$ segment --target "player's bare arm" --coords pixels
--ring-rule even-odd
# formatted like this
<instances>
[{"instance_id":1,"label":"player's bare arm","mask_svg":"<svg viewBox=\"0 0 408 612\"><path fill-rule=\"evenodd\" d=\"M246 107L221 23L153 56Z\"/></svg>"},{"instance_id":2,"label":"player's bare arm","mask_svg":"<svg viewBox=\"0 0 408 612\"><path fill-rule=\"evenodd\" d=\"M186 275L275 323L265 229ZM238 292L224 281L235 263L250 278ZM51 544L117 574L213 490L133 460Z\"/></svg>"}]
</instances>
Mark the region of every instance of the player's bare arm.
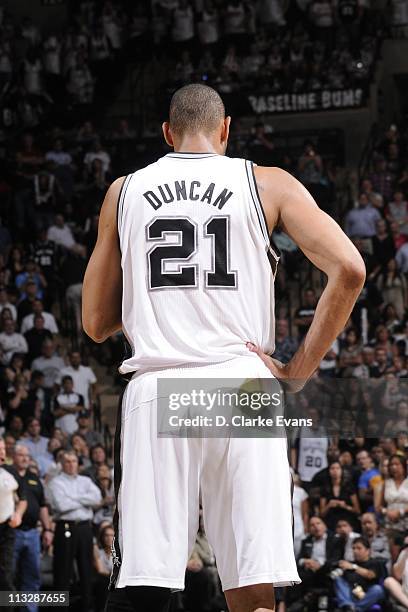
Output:
<instances>
[{"instance_id":1,"label":"player's bare arm","mask_svg":"<svg viewBox=\"0 0 408 612\"><path fill-rule=\"evenodd\" d=\"M96 342L103 342L111 335L122 329L121 315L122 285L121 259L117 228L117 207L120 191L125 177L122 177L113 182L108 191L102 206L99 221L97 242L87 267L83 283L82 300L82 311L83 327L86 333Z\"/></svg>"},{"instance_id":2,"label":"player's bare arm","mask_svg":"<svg viewBox=\"0 0 408 612\"><path fill-rule=\"evenodd\" d=\"M365 265L356 248L334 220L319 208L311 195L298 180L288 173L278 168L259 167L255 169L256 180L270 231L278 225L289 235L312 263L327 275L327 284L319 300L312 324L303 342L289 363L284 365L267 356L256 347L249 347L260 355L275 376L305 381L310 378L333 343L346 324L352 310L365 281Z\"/></svg>"}]
</instances>

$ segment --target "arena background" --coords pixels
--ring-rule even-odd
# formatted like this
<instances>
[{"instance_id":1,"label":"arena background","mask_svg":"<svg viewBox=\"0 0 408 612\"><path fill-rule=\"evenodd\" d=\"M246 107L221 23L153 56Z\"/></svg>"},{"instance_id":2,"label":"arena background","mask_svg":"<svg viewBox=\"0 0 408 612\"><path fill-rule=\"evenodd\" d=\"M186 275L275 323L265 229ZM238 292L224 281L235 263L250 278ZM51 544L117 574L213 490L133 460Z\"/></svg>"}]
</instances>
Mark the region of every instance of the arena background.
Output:
<instances>
[{"instance_id":1,"label":"arena background","mask_svg":"<svg viewBox=\"0 0 408 612\"><path fill-rule=\"evenodd\" d=\"M367 280L348 325L318 369L313 390L297 399L306 415L328 416L334 408L343 414L344 422L329 437L323 426L311 439L299 433L290 437L292 466L295 476L295 544L304 586L278 590L277 610L334 610L339 604L333 585L341 559L353 561L352 539L361 533L369 539L371 557L384 560L375 583L383 591L369 610L408 610L397 593L408 593L408 480L405 478L408 447L407 356L408 356L408 0L16 0L0 3L0 431L6 444L0 475L14 462L23 476L26 463L37 478L35 490L27 492L30 519L15 527L0 521L0 576L3 589L12 584L17 590L61 589L61 570L71 594L71 610L103 610L112 559L109 552L114 508L112 461L116 405L125 382L116 373L126 347L121 333L97 346L82 331L80 311L82 278L96 240L99 211L110 182L145 165L169 151L160 134L171 94L178 86L197 81L217 88L233 121L228 155L252 159L257 164L276 165L295 175L310 191L322 209L337 219L362 254L367 268ZM277 359L288 362L303 338L326 280L280 230L273 233L282 255L277 277ZM81 471L98 487L92 512L91 556L77 543L77 548L65 549L53 522L62 508L53 480L60 475L62 450L74 450ZM173 596L172 611L213 612L226 610L213 556L202 529L186 571L186 590ZM318 569L309 569L316 543L323 536L327 544ZM68 559L65 573L59 567L60 582L55 584L55 558L62 554ZM380 427L373 404L379 403L383 420ZM346 379L334 393L330 380Z\"/></svg>"}]
</instances>

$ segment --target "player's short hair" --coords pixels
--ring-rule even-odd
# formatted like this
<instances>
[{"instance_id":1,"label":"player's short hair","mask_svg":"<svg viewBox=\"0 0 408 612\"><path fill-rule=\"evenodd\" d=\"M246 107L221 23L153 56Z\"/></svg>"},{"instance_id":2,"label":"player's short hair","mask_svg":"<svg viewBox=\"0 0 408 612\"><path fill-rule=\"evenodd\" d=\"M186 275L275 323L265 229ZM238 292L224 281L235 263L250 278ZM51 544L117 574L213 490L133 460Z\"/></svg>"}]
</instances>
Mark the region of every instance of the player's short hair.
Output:
<instances>
[{"instance_id":1,"label":"player's short hair","mask_svg":"<svg viewBox=\"0 0 408 612\"><path fill-rule=\"evenodd\" d=\"M216 130L225 117L225 109L224 104L219 94L211 87L199 83L187 85L177 90L173 95L170 103L169 116L169 121L171 130L178 135L189 134L200 134L198 133L210 134Z\"/></svg>"}]
</instances>

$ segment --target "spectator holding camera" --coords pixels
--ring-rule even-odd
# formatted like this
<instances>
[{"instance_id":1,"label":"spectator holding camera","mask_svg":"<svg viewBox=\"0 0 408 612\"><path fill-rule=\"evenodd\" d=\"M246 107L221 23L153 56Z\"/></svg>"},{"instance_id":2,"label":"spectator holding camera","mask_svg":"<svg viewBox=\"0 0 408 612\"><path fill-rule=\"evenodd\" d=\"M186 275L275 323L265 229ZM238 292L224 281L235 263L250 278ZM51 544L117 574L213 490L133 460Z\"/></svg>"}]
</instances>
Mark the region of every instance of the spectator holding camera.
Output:
<instances>
[{"instance_id":1,"label":"spectator holding camera","mask_svg":"<svg viewBox=\"0 0 408 612\"><path fill-rule=\"evenodd\" d=\"M384 573L384 568L382 562L371 558L370 546L368 541L364 537L359 537L354 540L352 548L353 548L354 561L341 560L338 565L340 569L332 573L334 580L334 588L339 607L345 612L368 610L375 604L383 600L385 596L384 589L379 583Z\"/></svg>"}]
</instances>

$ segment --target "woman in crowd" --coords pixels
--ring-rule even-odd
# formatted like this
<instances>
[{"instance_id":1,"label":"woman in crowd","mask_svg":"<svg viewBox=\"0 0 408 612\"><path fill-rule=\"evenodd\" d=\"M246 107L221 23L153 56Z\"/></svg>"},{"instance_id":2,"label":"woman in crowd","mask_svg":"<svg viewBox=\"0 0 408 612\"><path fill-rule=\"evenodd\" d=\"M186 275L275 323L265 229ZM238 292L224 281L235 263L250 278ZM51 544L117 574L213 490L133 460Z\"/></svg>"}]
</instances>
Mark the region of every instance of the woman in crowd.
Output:
<instances>
[{"instance_id":1,"label":"woman in crowd","mask_svg":"<svg viewBox=\"0 0 408 612\"><path fill-rule=\"evenodd\" d=\"M385 526L390 543L390 548L393 560L395 561L401 549L404 537L408 529L408 485L406 461L405 457L395 454L390 457L388 466L389 476L381 486L381 493L376 495L375 506L376 513L383 515Z\"/></svg>"},{"instance_id":2,"label":"woman in crowd","mask_svg":"<svg viewBox=\"0 0 408 612\"><path fill-rule=\"evenodd\" d=\"M404 548L399 555L397 560L392 569L393 576L387 577L384 582L384 586L392 597L393 602L397 602L397 604L401 604L403 610L408 609L408 536L404 542Z\"/></svg>"},{"instance_id":3,"label":"woman in crowd","mask_svg":"<svg viewBox=\"0 0 408 612\"><path fill-rule=\"evenodd\" d=\"M339 461L333 461L329 467L329 481L326 487L322 488L320 503L320 514L329 528L334 531L337 523L340 519L347 519L354 528L358 531L359 527L358 515L361 513L358 497L354 485L343 477L343 469Z\"/></svg>"},{"instance_id":4,"label":"woman in crowd","mask_svg":"<svg viewBox=\"0 0 408 612\"><path fill-rule=\"evenodd\" d=\"M100 529L98 537L98 543L94 544L93 553L93 563L96 573L95 592L95 608L96 612L103 610L106 599L106 593L112 568L112 544L114 536L114 530L112 526L108 524Z\"/></svg>"},{"instance_id":5,"label":"woman in crowd","mask_svg":"<svg viewBox=\"0 0 408 612\"><path fill-rule=\"evenodd\" d=\"M381 293L385 303L391 304L393 305L398 318L402 317L404 313L406 302L406 281L404 275L398 271L395 259L392 258L387 262L385 270L379 275L377 282L377 287Z\"/></svg>"}]
</instances>

